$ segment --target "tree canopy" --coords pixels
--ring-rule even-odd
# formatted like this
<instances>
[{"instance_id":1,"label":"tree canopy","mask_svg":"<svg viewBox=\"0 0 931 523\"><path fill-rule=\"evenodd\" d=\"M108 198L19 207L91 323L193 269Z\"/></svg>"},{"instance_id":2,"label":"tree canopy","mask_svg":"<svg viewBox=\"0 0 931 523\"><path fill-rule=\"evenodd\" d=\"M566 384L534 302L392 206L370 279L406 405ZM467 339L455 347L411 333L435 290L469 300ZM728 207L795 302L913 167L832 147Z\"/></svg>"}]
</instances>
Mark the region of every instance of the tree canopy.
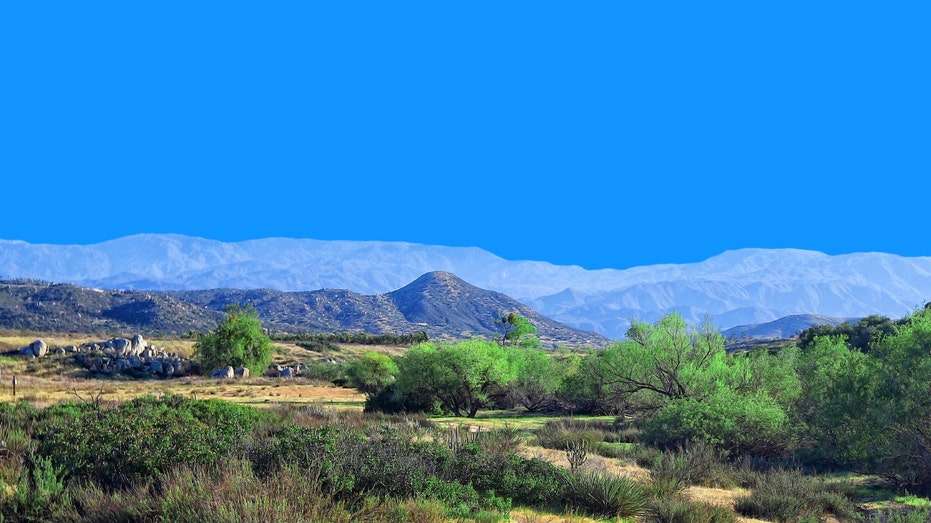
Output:
<instances>
[{"instance_id":1,"label":"tree canopy","mask_svg":"<svg viewBox=\"0 0 931 523\"><path fill-rule=\"evenodd\" d=\"M253 306L230 305L225 308L225 317L214 330L200 337L195 344L195 359L207 375L216 368L228 366L249 368L251 373L260 374L266 369L271 360L272 341L264 332L256 310Z\"/></svg>"}]
</instances>

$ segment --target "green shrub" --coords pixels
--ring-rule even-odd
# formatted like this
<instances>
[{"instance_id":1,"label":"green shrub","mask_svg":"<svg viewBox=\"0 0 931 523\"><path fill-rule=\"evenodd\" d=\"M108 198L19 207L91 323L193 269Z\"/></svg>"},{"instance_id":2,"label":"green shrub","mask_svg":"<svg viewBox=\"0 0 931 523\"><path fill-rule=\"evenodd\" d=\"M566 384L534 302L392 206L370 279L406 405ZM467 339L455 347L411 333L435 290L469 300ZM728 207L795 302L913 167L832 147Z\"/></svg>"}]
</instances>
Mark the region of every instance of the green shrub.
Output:
<instances>
[{"instance_id":1,"label":"green shrub","mask_svg":"<svg viewBox=\"0 0 931 523\"><path fill-rule=\"evenodd\" d=\"M728 486L732 483L727 468L723 463L723 457L712 445L699 441L674 450L665 451L657 457L650 468L651 482L651 489L657 494L671 494L682 490L690 485L701 485L717 487Z\"/></svg>"},{"instance_id":2,"label":"green shrub","mask_svg":"<svg viewBox=\"0 0 931 523\"><path fill-rule=\"evenodd\" d=\"M646 520L652 523L736 523L737 517L734 512L724 507L690 502L674 496L658 496L651 500L649 514Z\"/></svg>"},{"instance_id":3,"label":"green shrub","mask_svg":"<svg viewBox=\"0 0 931 523\"><path fill-rule=\"evenodd\" d=\"M159 397L143 397L125 403L114 409L82 411L74 418L51 419L39 442L38 453L49 458L71 476L95 480L105 485L121 486L138 479L152 478L178 464L207 465L219 462L245 443L256 423L269 415L250 408L216 399L195 400L172 396Z\"/></svg>"},{"instance_id":4,"label":"green shrub","mask_svg":"<svg viewBox=\"0 0 931 523\"><path fill-rule=\"evenodd\" d=\"M570 445L582 443L590 449L597 449L604 440L605 430L597 424L591 423L570 418L561 418L547 422L534 432L540 446L551 449L564 450Z\"/></svg>"},{"instance_id":5,"label":"green shrub","mask_svg":"<svg viewBox=\"0 0 931 523\"><path fill-rule=\"evenodd\" d=\"M735 505L735 510L745 516L782 522L797 521L808 518L820 518L829 513L843 520L855 520L858 515L854 505L850 498L852 491L849 487L842 484L829 484L807 476L797 470L777 470L759 476L760 480L749 495L739 499Z\"/></svg>"},{"instance_id":6,"label":"green shrub","mask_svg":"<svg viewBox=\"0 0 931 523\"><path fill-rule=\"evenodd\" d=\"M575 474L565 474L565 502L571 506L578 508L596 516L625 518L638 516L643 513L647 506L648 498L647 492L629 479L614 475L596 472L587 471Z\"/></svg>"},{"instance_id":7,"label":"green shrub","mask_svg":"<svg viewBox=\"0 0 931 523\"><path fill-rule=\"evenodd\" d=\"M789 451L789 444L792 440L789 430L788 416L783 408L771 398L762 394L753 396L739 395L727 390L722 390L703 400L688 398L669 403L645 423L643 438L645 442L663 448L676 448L695 441L703 441L733 456L755 456L772 458L786 455Z\"/></svg>"},{"instance_id":8,"label":"green shrub","mask_svg":"<svg viewBox=\"0 0 931 523\"><path fill-rule=\"evenodd\" d=\"M65 490L64 474L61 467L54 464L47 457L36 455L28 455L17 485L10 496L4 496L3 513L13 514L26 521L45 521L53 517L60 508L60 502Z\"/></svg>"},{"instance_id":9,"label":"green shrub","mask_svg":"<svg viewBox=\"0 0 931 523\"><path fill-rule=\"evenodd\" d=\"M862 520L865 523L926 523L931 520L931 510L924 508L919 509L899 510L884 510L871 513Z\"/></svg>"},{"instance_id":10,"label":"green shrub","mask_svg":"<svg viewBox=\"0 0 931 523\"><path fill-rule=\"evenodd\" d=\"M455 461L449 469L452 476L459 482L472 484L480 492L494 492L499 496L510 498L514 503L527 506L548 507L562 497L564 483L563 470L548 462L538 459L530 459L515 455L487 454L464 451L457 454Z\"/></svg>"}]
</instances>

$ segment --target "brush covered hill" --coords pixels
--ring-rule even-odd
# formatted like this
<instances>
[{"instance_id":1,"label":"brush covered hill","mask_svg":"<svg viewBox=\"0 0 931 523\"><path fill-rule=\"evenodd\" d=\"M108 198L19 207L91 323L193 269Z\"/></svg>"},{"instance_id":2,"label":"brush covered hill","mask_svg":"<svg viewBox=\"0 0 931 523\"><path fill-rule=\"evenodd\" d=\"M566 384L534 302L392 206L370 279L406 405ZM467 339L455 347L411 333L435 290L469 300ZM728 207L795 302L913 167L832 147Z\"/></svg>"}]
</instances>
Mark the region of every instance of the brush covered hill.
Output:
<instances>
[{"instance_id":1,"label":"brush covered hill","mask_svg":"<svg viewBox=\"0 0 931 523\"><path fill-rule=\"evenodd\" d=\"M408 334L423 331L432 339L453 340L475 337L491 338L504 332L494 320L512 312L525 316L538 330L538 334L545 347L605 346L612 341L598 334L569 327L546 317L502 293L480 289L447 272L436 271L425 274L405 287L385 294L365 295L345 290L324 289L304 292L289 292L266 289L217 289L186 291L108 291L29 280L0 280L0 329L45 332L126 333L178 335L190 332L205 332L215 327L227 305L250 305L256 308L263 323L270 331L288 333L351 332Z\"/></svg>"},{"instance_id":2,"label":"brush covered hill","mask_svg":"<svg viewBox=\"0 0 931 523\"><path fill-rule=\"evenodd\" d=\"M0 329L55 333L115 333L178 334L194 331L208 330L214 327L222 317L221 313L178 300L162 292L131 291L91 289L70 284L52 283L34 280L0 280Z\"/></svg>"}]
</instances>

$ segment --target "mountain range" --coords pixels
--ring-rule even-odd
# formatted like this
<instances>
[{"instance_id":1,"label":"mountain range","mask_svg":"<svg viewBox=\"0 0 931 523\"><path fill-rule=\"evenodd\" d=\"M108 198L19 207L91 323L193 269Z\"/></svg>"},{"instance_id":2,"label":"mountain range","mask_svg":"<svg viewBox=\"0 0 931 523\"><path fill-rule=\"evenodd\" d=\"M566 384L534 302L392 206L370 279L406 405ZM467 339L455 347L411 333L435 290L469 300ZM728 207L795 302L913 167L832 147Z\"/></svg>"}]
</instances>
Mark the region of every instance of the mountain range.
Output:
<instances>
[{"instance_id":1,"label":"mountain range","mask_svg":"<svg viewBox=\"0 0 931 523\"><path fill-rule=\"evenodd\" d=\"M161 334L182 335L191 331L205 332L215 327L228 305L253 305L266 328L275 333L360 332L375 334L410 334L424 331L430 339L458 340L476 337L491 339L504 334L504 328L495 321L512 312L525 317L537 330L538 337L545 348L570 347L602 347L612 340L592 332L571 328L554 321L501 293L480 289L447 272L435 271L423 275L400 289L385 294L365 295L346 290L284 291L265 289L214 289L179 291L105 290L85 288L72 284L20 279L0 281L0 328L44 332L108 333L126 336L139 332L150 338Z\"/></svg>"},{"instance_id":2,"label":"mountain range","mask_svg":"<svg viewBox=\"0 0 931 523\"><path fill-rule=\"evenodd\" d=\"M371 297L397 291L425 274L438 271L450 273L481 289L503 293L540 314L565 325L620 340L633 320L651 322L676 310L690 323L699 323L707 316L721 330L743 325L766 323L786 316L810 314L840 318L861 317L876 314L901 318L931 300L931 257L905 257L884 253L857 253L838 255L795 249L743 249L728 251L699 263L650 265L625 269L588 270L577 266L560 266L541 261L510 261L478 248L435 246L401 242L353 241L271 238L230 243L180 235L142 234L89 245L32 244L13 240L0 240L0 277L36 279L110 290L187 291L213 289L259 289L294 292L340 289Z\"/></svg>"}]
</instances>

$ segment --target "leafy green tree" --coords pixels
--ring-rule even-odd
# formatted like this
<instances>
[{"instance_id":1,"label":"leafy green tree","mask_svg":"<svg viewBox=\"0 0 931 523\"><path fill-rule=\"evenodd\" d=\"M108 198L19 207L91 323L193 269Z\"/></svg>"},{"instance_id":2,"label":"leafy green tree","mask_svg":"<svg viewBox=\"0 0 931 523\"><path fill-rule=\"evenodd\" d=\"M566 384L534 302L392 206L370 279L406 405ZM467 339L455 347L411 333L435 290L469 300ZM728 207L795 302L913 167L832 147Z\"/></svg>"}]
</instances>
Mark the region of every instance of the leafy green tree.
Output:
<instances>
[{"instance_id":1,"label":"leafy green tree","mask_svg":"<svg viewBox=\"0 0 931 523\"><path fill-rule=\"evenodd\" d=\"M345 371L349 385L356 388L367 396L367 400L371 400L387 386L393 383L398 372L398 367L392 358L386 354L374 351L368 351L359 358L348 362Z\"/></svg>"},{"instance_id":2,"label":"leafy green tree","mask_svg":"<svg viewBox=\"0 0 931 523\"><path fill-rule=\"evenodd\" d=\"M878 341L884 336L894 333L896 323L887 317L878 315L871 315L857 321L852 325L848 322L833 327L829 325L818 325L810 327L799 334L799 346L803 349L807 348L818 336L842 336L851 349L868 352L870 347L871 343Z\"/></svg>"},{"instance_id":3,"label":"leafy green tree","mask_svg":"<svg viewBox=\"0 0 931 523\"><path fill-rule=\"evenodd\" d=\"M517 345L529 348L539 348L540 342L536 335L538 329L530 323L526 318L518 314L511 312L494 321L504 327L504 335L499 340L502 345Z\"/></svg>"},{"instance_id":4,"label":"leafy green tree","mask_svg":"<svg viewBox=\"0 0 931 523\"><path fill-rule=\"evenodd\" d=\"M803 427L804 446L800 451L800 458L811 463L830 466L858 466L870 451L863 445L867 441L860 437L867 426L872 424L869 416L861 415L874 401L878 388L876 360L857 350L850 350L843 335L816 336L801 353L798 363L798 374L802 387L801 396L793 411Z\"/></svg>"},{"instance_id":5,"label":"leafy green tree","mask_svg":"<svg viewBox=\"0 0 931 523\"><path fill-rule=\"evenodd\" d=\"M225 308L225 316L216 329L200 337L195 344L195 359L207 375L216 368L225 366L246 367L254 374L261 374L270 363L273 343L263 330L261 322L258 318L258 313L253 306L230 305Z\"/></svg>"},{"instance_id":6,"label":"leafy green tree","mask_svg":"<svg viewBox=\"0 0 931 523\"><path fill-rule=\"evenodd\" d=\"M814 457L829 462L838 462L859 471L883 476L903 491L926 495L931 494L931 396L928 392L931 380L931 308L917 312L896 323L893 332L874 339L868 353L846 347L846 338L830 337L817 338L803 355L799 372L805 387L798 413L808 428L807 434L812 441L809 450Z\"/></svg>"},{"instance_id":7,"label":"leafy green tree","mask_svg":"<svg viewBox=\"0 0 931 523\"><path fill-rule=\"evenodd\" d=\"M723 380L732 381L741 381L747 378L739 375L743 369L727 366L724 338L707 320L698 330L691 329L677 312L661 318L654 325L635 321L627 333L627 340L616 343L604 350L594 369L605 385L621 394L647 396L654 396L662 402L684 398L700 396L714 391L715 385Z\"/></svg>"},{"instance_id":8,"label":"leafy green tree","mask_svg":"<svg viewBox=\"0 0 931 523\"><path fill-rule=\"evenodd\" d=\"M457 416L475 417L478 410L486 406L494 395L499 395L505 392L507 384L513 380L513 368L503 347L496 343L479 340L471 340L449 345L420 344L413 347L397 361L399 371L396 384L397 391L401 396L433 397L442 405L443 409Z\"/></svg>"},{"instance_id":9,"label":"leafy green tree","mask_svg":"<svg viewBox=\"0 0 931 523\"><path fill-rule=\"evenodd\" d=\"M568 371L570 364L558 360L551 354L538 349L518 347L511 347L508 352L511 363L513 367L514 380L510 382L509 387L511 394L518 403L531 412L547 408L553 403L557 391Z\"/></svg>"},{"instance_id":10,"label":"leafy green tree","mask_svg":"<svg viewBox=\"0 0 931 523\"><path fill-rule=\"evenodd\" d=\"M680 315L672 313L651 324L634 322L627 334L627 339L603 350L591 364L592 373L598 377L602 387L601 393L618 401L625 398L635 407L652 414L644 422L644 436L656 445L676 447L693 440L702 440L726 452L768 456L785 455L792 447L789 436L791 431L787 409L800 393L791 353L782 358L762 353L754 356L734 357L727 354L722 334L707 320L697 328L687 325Z\"/></svg>"}]
</instances>

